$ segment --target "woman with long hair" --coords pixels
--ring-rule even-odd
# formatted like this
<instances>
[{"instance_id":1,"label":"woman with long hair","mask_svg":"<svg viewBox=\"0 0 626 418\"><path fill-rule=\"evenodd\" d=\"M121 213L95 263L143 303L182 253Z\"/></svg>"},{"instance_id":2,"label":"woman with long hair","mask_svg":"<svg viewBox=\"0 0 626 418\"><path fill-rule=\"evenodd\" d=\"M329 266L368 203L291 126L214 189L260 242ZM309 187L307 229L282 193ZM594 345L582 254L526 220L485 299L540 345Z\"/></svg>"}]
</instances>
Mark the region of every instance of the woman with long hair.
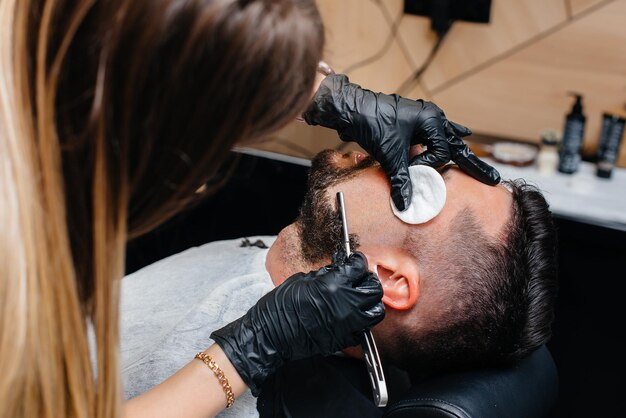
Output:
<instances>
[{"instance_id":1,"label":"woman with long hair","mask_svg":"<svg viewBox=\"0 0 626 418\"><path fill-rule=\"evenodd\" d=\"M304 112L310 103L324 42L322 22L313 0L0 0L0 281L0 417L66 417L207 416L216 414L249 386L254 394L267 376L286 361L317 354L329 354L357 342L355 335L383 319L382 289L360 254L316 272L297 275L261 299L245 316L210 335L217 342L172 377L144 395L122 404L118 351L118 304L127 240L151 230L195 200L199 186L209 184L208 195L221 185L231 147L273 132ZM438 141L455 140L459 132L431 102L415 102L402 123L381 126L403 139L402 128L414 130L409 140L390 147L390 136L374 132L355 139L346 129L375 123L365 116L376 102L393 97L369 93L355 106L347 106L359 88L334 75L326 79L304 117L309 123L330 126L342 132L344 139L358 140L383 163L402 202L408 199L406 167L410 144L427 141L439 150ZM435 164L455 156L448 152L421 163Z\"/></svg>"}]
</instances>

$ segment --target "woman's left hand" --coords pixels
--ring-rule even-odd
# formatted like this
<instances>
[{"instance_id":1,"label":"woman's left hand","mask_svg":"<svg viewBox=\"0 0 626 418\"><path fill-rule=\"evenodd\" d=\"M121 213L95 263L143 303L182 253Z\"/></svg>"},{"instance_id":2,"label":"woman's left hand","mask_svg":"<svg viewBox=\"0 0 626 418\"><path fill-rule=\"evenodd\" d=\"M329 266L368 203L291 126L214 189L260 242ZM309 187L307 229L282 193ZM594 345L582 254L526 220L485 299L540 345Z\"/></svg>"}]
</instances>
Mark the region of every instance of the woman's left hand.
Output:
<instances>
[{"instance_id":1,"label":"woman's left hand","mask_svg":"<svg viewBox=\"0 0 626 418\"><path fill-rule=\"evenodd\" d=\"M494 185L500 182L499 172L476 157L461 138L471 134L470 129L448 120L442 110L430 101L405 99L399 96L376 93L349 82L348 77L340 74L331 74L323 80L313 99L312 103L303 116L306 122L312 125L319 125L337 130L341 139L345 141L355 141L379 162L389 178L391 185L391 196L398 210L404 210L409 206L412 192L408 169L409 165L420 164L436 167L443 165L452 160L464 171L485 184ZM411 147L417 144L427 145L427 150L409 161Z\"/></svg>"}]
</instances>

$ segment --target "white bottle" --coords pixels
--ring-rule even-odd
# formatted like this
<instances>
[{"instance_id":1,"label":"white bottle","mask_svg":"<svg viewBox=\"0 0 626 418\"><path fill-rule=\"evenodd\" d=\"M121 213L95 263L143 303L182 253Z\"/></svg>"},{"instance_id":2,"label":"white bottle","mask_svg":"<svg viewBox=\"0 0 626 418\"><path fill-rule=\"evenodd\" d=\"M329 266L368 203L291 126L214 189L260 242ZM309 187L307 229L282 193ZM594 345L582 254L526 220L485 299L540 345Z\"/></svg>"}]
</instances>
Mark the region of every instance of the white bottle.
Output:
<instances>
[{"instance_id":1,"label":"white bottle","mask_svg":"<svg viewBox=\"0 0 626 418\"><path fill-rule=\"evenodd\" d=\"M547 176L552 175L557 171L559 163L558 138L557 134L551 130L542 134L542 143L536 160L538 172L543 175Z\"/></svg>"}]
</instances>

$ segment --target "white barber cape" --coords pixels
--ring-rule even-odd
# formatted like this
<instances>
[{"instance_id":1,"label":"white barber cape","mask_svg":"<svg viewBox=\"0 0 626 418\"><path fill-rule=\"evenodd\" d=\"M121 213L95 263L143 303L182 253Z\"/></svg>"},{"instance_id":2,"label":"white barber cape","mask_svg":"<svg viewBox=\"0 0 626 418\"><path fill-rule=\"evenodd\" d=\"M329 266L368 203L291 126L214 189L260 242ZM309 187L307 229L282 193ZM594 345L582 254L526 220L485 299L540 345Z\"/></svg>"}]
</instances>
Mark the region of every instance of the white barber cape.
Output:
<instances>
[{"instance_id":1,"label":"white barber cape","mask_svg":"<svg viewBox=\"0 0 626 418\"><path fill-rule=\"evenodd\" d=\"M265 268L265 260L268 250L254 246L241 247L243 238L209 243L199 247L195 247L161 260L129 275L122 279L121 305L121 363L126 399L132 398L155 386L173 374L193 359L196 353L205 349L214 342L209 338L210 333L240 317L266 293L274 287ZM235 401L233 407L220 413L219 417L257 417L256 400L248 391ZM276 237L248 237L253 244L259 238L269 247Z\"/></svg>"}]
</instances>

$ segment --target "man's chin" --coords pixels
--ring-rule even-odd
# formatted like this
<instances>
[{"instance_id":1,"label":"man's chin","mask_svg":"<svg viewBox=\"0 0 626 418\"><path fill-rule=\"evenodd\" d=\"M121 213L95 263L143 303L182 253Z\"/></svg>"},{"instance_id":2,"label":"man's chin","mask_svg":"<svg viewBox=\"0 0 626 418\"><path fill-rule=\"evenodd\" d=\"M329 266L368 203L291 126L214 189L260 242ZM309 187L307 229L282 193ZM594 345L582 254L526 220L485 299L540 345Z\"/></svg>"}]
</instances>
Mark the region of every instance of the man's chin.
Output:
<instances>
[{"instance_id":1,"label":"man's chin","mask_svg":"<svg viewBox=\"0 0 626 418\"><path fill-rule=\"evenodd\" d=\"M304 271L308 271L302 260L298 232L296 224L292 223L280 231L276 239L270 248L266 257L265 267L276 287L282 284L286 279L299 272Z\"/></svg>"}]
</instances>

